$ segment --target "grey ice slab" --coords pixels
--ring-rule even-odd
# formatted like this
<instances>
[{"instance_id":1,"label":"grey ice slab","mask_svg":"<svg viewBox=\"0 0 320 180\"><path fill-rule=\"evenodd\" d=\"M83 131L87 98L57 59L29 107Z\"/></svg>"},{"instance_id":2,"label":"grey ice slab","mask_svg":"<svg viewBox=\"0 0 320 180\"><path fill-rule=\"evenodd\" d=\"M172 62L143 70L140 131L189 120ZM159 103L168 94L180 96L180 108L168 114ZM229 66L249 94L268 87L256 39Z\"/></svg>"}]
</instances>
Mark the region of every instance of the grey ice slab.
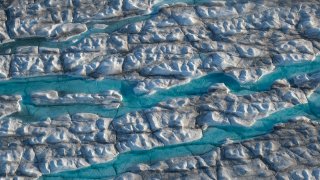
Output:
<instances>
[{"instance_id":1,"label":"grey ice slab","mask_svg":"<svg viewBox=\"0 0 320 180\"><path fill-rule=\"evenodd\" d=\"M20 111L21 109L20 104L19 104L22 99L21 96L17 95L15 96L11 96L1 95L0 98L0 108L1 106L0 113L0 118L2 118L9 115Z\"/></svg>"},{"instance_id":2,"label":"grey ice slab","mask_svg":"<svg viewBox=\"0 0 320 180\"><path fill-rule=\"evenodd\" d=\"M119 108L122 98L121 94L118 93L120 92L110 90L104 92L100 94L90 94L82 93L68 94L59 92L52 90L49 91L35 92L31 94L31 103L35 103L33 104L38 105L44 106L45 105L67 105L84 104L93 105L98 104L96 105L101 105L107 109L114 109Z\"/></svg>"}]
</instances>

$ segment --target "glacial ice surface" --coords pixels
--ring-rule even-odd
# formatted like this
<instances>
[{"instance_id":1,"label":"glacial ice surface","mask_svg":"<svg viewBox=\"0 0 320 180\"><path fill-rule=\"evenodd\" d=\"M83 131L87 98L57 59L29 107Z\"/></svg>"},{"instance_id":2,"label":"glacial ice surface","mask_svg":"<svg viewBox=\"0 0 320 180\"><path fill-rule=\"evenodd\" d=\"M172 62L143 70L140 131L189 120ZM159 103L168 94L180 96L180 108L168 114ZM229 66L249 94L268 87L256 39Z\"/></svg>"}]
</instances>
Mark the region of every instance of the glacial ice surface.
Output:
<instances>
[{"instance_id":1,"label":"glacial ice surface","mask_svg":"<svg viewBox=\"0 0 320 180\"><path fill-rule=\"evenodd\" d=\"M320 3L315 0L290 1L274 0L229 0L221 1L199 0L100 0L68 0L64 1L46 0L0 0L0 178L13 179L19 178L66 179L71 178L82 179L99 178L122 179L199 179L260 179L319 179L318 148L319 113L320 53Z\"/></svg>"}]
</instances>

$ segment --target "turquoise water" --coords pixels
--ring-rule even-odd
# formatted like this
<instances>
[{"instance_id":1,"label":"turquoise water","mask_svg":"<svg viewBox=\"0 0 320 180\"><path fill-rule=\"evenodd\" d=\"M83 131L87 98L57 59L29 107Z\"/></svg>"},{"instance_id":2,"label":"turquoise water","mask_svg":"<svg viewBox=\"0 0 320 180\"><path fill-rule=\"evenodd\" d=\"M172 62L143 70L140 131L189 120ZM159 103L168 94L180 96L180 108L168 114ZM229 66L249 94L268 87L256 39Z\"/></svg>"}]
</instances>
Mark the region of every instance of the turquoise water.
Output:
<instances>
[{"instance_id":1,"label":"turquoise water","mask_svg":"<svg viewBox=\"0 0 320 180\"><path fill-rule=\"evenodd\" d=\"M79 112L86 112L95 113L107 117L113 117L122 115L128 112L149 108L164 100L179 97L187 97L195 95L201 95L207 92L208 88L215 83L225 83L230 89L232 93L240 95L245 94L268 90L275 80L284 78L288 79L295 75L314 72L320 70L320 57L315 61L308 61L277 68L274 72L264 76L255 83L250 83L242 84L230 76L223 73L213 73L193 80L188 83L167 89L158 90L155 94L149 95L134 95L133 89L139 81L131 81L112 79L106 79L100 80L88 79L80 77L62 76L49 76L30 78L13 79L0 82L0 94L12 95L13 94L19 94L23 96L22 107L22 111L10 116L17 117L22 119L26 122L39 121L48 116L53 117L67 113L73 114ZM123 95L123 101L119 109L109 110L99 105L83 104L37 106L33 105L30 99L30 93L38 91L44 91L47 90L54 90L66 93L100 93L109 90L117 90Z\"/></svg>"},{"instance_id":2,"label":"turquoise water","mask_svg":"<svg viewBox=\"0 0 320 180\"><path fill-rule=\"evenodd\" d=\"M96 178L110 179L116 175L127 171L127 169L139 163L151 163L151 164L160 160L165 160L174 157L179 157L191 155L200 155L210 151L224 143L227 138L236 141L240 141L262 135L270 132L275 124L288 121L292 117L303 115L313 118L314 117L307 104L303 104L280 111L260 120L251 127L245 127L225 126L210 128L205 132L203 138L194 142L156 148L144 151L133 151L121 154L114 160L108 163L96 164L89 167L71 171L67 171L59 173L45 175L40 179L98 179Z\"/></svg>"},{"instance_id":3,"label":"turquoise water","mask_svg":"<svg viewBox=\"0 0 320 180\"><path fill-rule=\"evenodd\" d=\"M319 88L317 89L312 93L310 97L308 97L308 102L310 109L311 112L315 115L319 117L320 117L320 90Z\"/></svg>"}]
</instances>

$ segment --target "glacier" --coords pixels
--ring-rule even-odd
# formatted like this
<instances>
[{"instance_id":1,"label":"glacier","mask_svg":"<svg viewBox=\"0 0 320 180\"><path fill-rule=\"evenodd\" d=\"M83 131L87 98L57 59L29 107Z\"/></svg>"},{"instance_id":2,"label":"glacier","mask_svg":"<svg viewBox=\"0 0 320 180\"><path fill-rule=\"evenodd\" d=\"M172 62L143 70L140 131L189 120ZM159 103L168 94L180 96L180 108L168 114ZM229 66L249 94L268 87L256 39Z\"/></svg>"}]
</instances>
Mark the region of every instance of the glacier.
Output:
<instances>
[{"instance_id":1,"label":"glacier","mask_svg":"<svg viewBox=\"0 0 320 180\"><path fill-rule=\"evenodd\" d=\"M64 1L48 0L0 0L0 178L7 179L320 179L320 173L318 156L320 152L319 144L320 52L320 4L317 0L145 0L68 0Z\"/></svg>"}]
</instances>

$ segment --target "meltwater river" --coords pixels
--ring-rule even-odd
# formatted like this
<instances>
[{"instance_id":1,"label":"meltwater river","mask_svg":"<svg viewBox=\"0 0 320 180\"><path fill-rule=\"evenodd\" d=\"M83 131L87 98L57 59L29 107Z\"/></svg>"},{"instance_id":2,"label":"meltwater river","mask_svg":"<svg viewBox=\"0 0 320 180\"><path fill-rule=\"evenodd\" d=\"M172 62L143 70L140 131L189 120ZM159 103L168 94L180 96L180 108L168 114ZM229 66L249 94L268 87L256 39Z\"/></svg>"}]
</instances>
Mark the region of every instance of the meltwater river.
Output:
<instances>
[{"instance_id":1,"label":"meltwater river","mask_svg":"<svg viewBox=\"0 0 320 180\"><path fill-rule=\"evenodd\" d=\"M250 83L242 84L230 76L223 73L213 73L193 80L185 84L176 86L169 89L161 89L151 95L135 95L133 90L138 82L132 81L113 79L107 79L99 80L68 76L49 76L30 78L13 79L0 82L0 95L9 95L18 94L23 97L21 104L23 110L10 116L20 118L26 122L39 121L43 120L47 117L55 117L67 113L72 114L82 112L95 113L107 117L113 117L122 115L131 111L135 111L145 109L154 106L159 102L178 97L187 97L205 94L210 86L216 83L225 83L232 93L239 95L252 93L269 90L276 79L289 79L296 75L307 73L317 72L320 68L320 59L319 57L314 61L306 61L276 68L273 72L264 76L256 82ZM46 90L54 90L65 93L101 93L107 90L115 90L120 92L123 97L123 101L119 109L114 109L108 110L99 105L86 104L56 105L35 106L31 101L31 93Z\"/></svg>"}]
</instances>

